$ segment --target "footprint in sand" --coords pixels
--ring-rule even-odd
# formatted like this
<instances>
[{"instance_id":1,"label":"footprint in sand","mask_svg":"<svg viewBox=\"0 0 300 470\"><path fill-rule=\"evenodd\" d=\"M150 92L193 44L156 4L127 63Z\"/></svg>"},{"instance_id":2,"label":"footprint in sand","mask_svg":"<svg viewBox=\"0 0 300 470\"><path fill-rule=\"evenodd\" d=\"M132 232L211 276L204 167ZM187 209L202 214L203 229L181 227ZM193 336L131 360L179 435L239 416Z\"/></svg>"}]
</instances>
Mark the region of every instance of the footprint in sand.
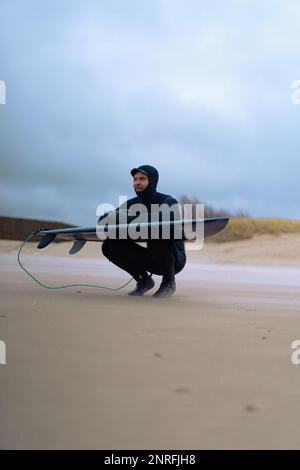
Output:
<instances>
[{"instance_id":1,"label":"footprint in sand","mask_svg":"<svg viewBox=\"0 0 300 470\"><path fill-rule=\"evenodd\" d=\"M158 357L161 358L162 357L161 353L157 352L155 352L154 355L154 357Z\"/></svg>"},{"instance_id":2,"label":"footprint in sand","mask_svg":"<svg viewBox=\"0 0 300 470\"><path fill-rule=\"evenodd\" d=\"M183 394L190 393L190 389L189 389L186 387L179 387L175 389L174 392L178 394Z\"/></svg>"},{"instance_id":3,"label":"footprint in sand","mask_svg":"<svg viewBox=\"0 0 300 470\"><path fill-rule=\"evenodd\" d=\"M248 412L253 412L258 411L258 407L254 407L256 406L250 404L250 405L245 406L244 410Z\"/></svg>"}]
</instances>

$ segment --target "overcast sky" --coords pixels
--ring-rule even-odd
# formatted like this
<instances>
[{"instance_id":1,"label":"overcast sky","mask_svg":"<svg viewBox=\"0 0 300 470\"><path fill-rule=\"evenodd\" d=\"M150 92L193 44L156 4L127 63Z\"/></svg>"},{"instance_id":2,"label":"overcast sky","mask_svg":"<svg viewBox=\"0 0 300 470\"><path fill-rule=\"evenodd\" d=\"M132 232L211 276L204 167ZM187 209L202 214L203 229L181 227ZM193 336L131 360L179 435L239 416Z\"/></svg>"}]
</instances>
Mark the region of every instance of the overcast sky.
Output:
<instances>
[{"instance_id":1,"label":"overcast sky","mask_svg":"<svg viewBox=\"0 0 300 470\"><path fill-rule=\"evenodd\" d=\"M299 189L300 159L300 105L292 104L292 82L300 78L300 0L294 0L59 0L0 0L0 79L6 83L6 105L0 104L0 147L1 165L0 214L58 220L81 225L94 224L96 205L105 202L118 203L118 195L134 196L129 169L142 163L156 166L160 173L159 190L178 198L183 194L200 199L217 208L246 211L255 216L272 216L300 218Z\"/></svg>"}]
</instances>

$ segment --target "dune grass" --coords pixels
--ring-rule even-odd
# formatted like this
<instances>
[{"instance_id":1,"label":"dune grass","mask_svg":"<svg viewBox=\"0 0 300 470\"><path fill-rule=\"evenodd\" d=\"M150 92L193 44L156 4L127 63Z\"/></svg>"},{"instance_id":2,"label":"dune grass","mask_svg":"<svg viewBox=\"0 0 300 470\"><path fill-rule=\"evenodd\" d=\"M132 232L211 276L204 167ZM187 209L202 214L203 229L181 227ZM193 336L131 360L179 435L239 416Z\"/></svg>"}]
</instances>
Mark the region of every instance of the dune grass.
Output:
<instances>
[{"instance_id":1,"label":"dune grass","mask_svg":"<svg viewBox=\"0 0 300 470\"><path fill-rule=\"evenodd\" d=\"M286 233L300 233L300 220L281 219L273 218L262 218L240 217L232 217L227 226L222 232L209 238L210 241L217 242L224 242L250 239L255 235L259 235L268 234L276 236Z\"/></svg>"}]
</instances>

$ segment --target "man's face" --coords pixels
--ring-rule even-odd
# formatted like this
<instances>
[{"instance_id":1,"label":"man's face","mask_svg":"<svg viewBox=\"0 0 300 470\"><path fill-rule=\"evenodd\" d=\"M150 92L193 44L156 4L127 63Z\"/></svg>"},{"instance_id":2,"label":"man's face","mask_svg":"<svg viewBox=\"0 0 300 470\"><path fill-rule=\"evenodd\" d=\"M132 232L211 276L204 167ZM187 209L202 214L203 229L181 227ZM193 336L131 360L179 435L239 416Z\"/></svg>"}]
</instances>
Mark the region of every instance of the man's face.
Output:
<instances>
[{"instance_id":1,"label":"man's face","mask_svg":"<svg viewBox=\"0 0 300 470\"><path fill-rule=\"evenodd\" d=\"M136 172L133 178L133 184L134 190L138 192L142 191L148 187L149 181L147 176L141 172Z\"/></svg>"}]
</instances>

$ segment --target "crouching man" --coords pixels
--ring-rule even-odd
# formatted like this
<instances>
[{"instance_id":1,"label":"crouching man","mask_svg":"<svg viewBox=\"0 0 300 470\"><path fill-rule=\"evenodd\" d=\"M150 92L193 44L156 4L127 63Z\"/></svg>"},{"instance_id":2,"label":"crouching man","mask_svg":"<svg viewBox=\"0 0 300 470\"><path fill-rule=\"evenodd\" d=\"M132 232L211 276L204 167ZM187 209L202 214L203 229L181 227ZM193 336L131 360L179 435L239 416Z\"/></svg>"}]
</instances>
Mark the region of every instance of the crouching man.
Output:
<instances>
[{"instance_id":1,"label":"crouching man","mask_svg":"<svg viewBox=\"0 0 300 470\"><path fill-rule=\"evenodd\" d=\"M143 247L131 239L111 239L107 238L102 245L102 251L105 257L117 266L129 273L137 282L135 289L131 291L128 295L135 296L140 296L154 287L155 283L151 276L153 274L163 276L159 289L154 293L153 297L158 298L169 297L176 291L175 275L183 269L186 263L186 257L184 243L182 239L151 239L147 241L147 248ZM151 205L158 205L165 204L170 207L178 204L177 200L168 195L156 191L159 175L157 170L153 166L147 165L143 165L130 171L133 178L133 187L137 196L131 199L126 202L128 209L135 204L142 204L147 208L149 215L151 211ZM103 215L98 222L104 217Z\"/></svg>"}]
</instances>

